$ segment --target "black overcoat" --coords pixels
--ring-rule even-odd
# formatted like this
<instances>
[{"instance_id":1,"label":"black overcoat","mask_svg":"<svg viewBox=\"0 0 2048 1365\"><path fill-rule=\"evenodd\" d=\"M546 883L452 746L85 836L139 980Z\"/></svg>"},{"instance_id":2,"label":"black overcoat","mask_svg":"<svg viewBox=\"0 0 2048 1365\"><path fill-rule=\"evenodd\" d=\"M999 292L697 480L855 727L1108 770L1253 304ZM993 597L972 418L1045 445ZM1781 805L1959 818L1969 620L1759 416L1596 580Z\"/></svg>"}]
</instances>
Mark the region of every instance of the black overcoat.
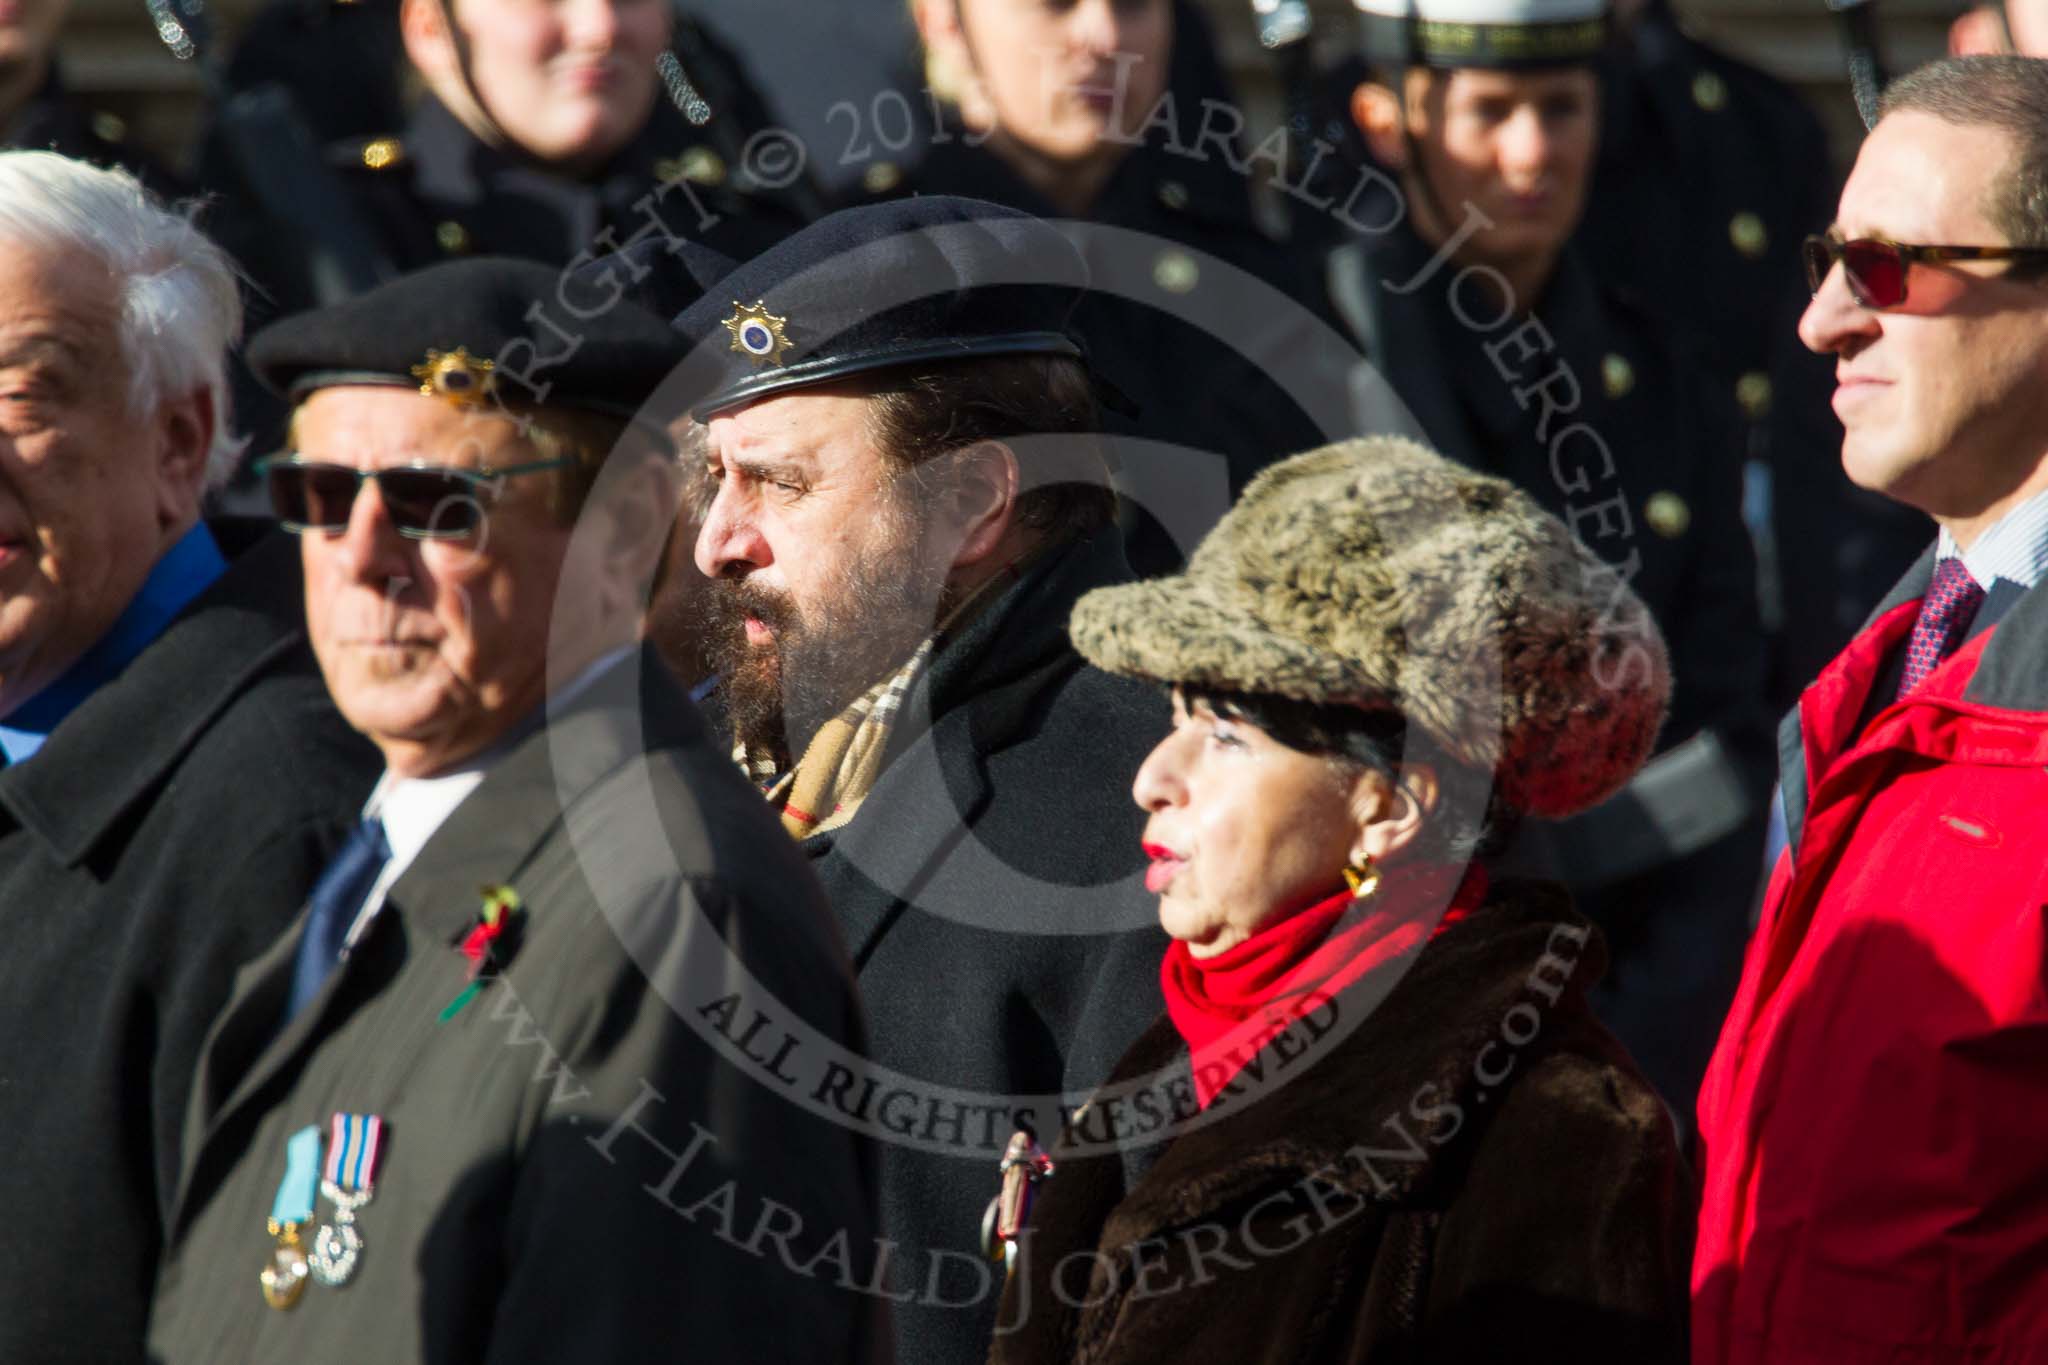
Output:
<instances>
[{"instance_id":1,"label":"black overcoat","mask_svg":"<svg viewBox=\"0 0 2048 1365\"><path fill-rule=\"evenodd\" d=\"M985 1350L999 1284L977 1249L980 1215L997 1186L997 1165L1019 1109L1045 1133L1057 1131L1060 1105L1079 1104L1162 1005L1157 968L1166 943L1141 882L1143 815L1129 795L1139 764L1169 725L1165 700L1156 690L1085 666L1066 637L1066 619L1081 592L1128 576L1117 539L1106 531L1044 559L941 650L905 708L884 775L847 826L805 842L852 952L871 1022L873 1059L901 1079L884 1079L874 1093L848 1092L842 1107L883 1127L883 1235L895 1243L899 1361L940 1363L975 1359Z\"/></svg>"},{"instance_id":2,"label":"black overcoat","mask_svg":"<svg viewBox=\"0 0 2048 1365\"><path fill-rule=\"evenodd\" d=\"M1480 909L1436 938L1374 1009L1363 983L1277 1037L1253 1062L1269 1085L1211 1123L1168 1136L1167 1114L1193 1115L1185 1044L1163 1016L1133 1049L1052 1155L1057 1169L1038 1197L1024 1254L1007 1289L992 1359L1000 1365L1152 1365L1308 1365L1312 1363L1467 1365L1515 1360L1640 1365L1684 1359L1693 1195L1668 1114L1583 998L1604 957L1598 937L1552 883L1502 881ZM1072 1141L1104 1142L1112 1132L1124 1138L1124 1159L1064 1159ZM1118 1082L1150 1077L1143 1092L1111 1098Z\"/></svg>"},{"instance_id":3,"label":"black overcoat","mask_svg":"<svg viewBox=\"0 0 2048 1365\"><path fill-rule=\"evenodd\" d=\"M0 772L0 1051L0 1205L0 1361L107 1363L139 1359L150 1288L178 1166L182 1117L201 1042L237 968L283 928L357 814L378 769L375 753L335 713L304 637L297 542L277 533L250 545L250 526L214 526L231 566L150 647L60 724L32 760Z\"/></svg>"}]
</instances>

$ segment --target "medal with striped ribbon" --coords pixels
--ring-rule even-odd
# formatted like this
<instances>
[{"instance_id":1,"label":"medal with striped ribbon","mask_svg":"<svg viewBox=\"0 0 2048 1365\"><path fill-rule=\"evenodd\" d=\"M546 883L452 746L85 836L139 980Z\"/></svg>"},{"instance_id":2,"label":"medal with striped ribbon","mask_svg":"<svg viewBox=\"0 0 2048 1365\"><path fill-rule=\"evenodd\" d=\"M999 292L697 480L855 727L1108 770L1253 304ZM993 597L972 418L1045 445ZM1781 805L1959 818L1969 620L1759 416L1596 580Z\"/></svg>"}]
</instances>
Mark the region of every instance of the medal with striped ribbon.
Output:
<instances>
[{"instance_id":1,"label":"medal with striped ribbon","mask_svg":"<svg viewBox=\"0 0 2048 1365\"><path fill-rule=\"evenodd\" d=\"M357 1210L371 1200L375 1170L383 1135L383 1120L376 1115L336 1113L332 1118L329 1148L320 1191L335 1207L334 1219L317 1230L308 1259L311 1276L325 1286L338 1287L350 1280L361 1257L363 1242L354 1220Z\"/></svg>"}]
</instances>

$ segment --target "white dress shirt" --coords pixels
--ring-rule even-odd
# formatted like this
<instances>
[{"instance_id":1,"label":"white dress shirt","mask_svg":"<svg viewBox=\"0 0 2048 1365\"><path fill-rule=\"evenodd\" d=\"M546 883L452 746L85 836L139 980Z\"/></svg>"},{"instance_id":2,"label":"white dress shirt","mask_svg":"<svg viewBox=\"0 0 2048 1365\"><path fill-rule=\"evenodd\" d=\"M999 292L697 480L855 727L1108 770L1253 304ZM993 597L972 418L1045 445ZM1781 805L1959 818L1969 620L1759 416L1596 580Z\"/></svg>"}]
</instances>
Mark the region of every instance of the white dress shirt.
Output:
<instances>
[{"instance_id":1,"label":"white dress shirt","mask_svg":"<svg viewBox=\"0 0 2048 1365\"><path fill-rule=\"evenodd\" d=\"M1959 557L1977 584L1988 592L1997 578L2004 578L2024 590L2031 590L2048 570L2048 492L2040 493L2015 507L1977 537L1967 552L1962 551L1946 527L1939 531L1936 552L1937 560Z\"/></svg>"},{"instance_id":2,"label":"white dress shirt","mask_svg":"<svg viewBox=\"0 0 2048 1365\"><path fill-rule=\"evenodd\" d=\"M352 924L341 948L344 958L363 935L381 909L391 888L454 810L473 793L510 744L502 739L466 764L427 778L399 778L386 769L363 807L363 820L382 819L391 854ZM628 645L604 655L551 697L545 709L562 708L601 674L637 651Z\"/></svg>"}]
</instances>

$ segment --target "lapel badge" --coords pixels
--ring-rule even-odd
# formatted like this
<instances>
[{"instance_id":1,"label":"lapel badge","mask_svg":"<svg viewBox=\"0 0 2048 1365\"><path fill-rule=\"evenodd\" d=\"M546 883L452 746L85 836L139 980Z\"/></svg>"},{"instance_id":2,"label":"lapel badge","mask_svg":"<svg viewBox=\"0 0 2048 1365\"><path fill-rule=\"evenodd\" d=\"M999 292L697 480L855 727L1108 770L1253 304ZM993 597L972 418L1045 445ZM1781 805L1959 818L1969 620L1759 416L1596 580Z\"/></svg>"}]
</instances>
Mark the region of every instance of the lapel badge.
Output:
<instances>
[{"instance_id":1,"label":"lapel badge","mask_svg":"<svg viewBox=\"0 0 2048 1365\"><path fill-rule=\"evenodd\" d=\"M759 300L752 306L742 306L735 300L735 313L722 322L732 337L730 350L750 356L757 365L764 363L780 364L782 353L793 345L786 334L787 318L774 315L765 310L765 300Z\"/></svg>"},{"instance_id":2,"label":"lapel badge","mask_svg":"<svg viewBox=\"0 0 2048 1365\"><path fill-rule=\"evenodd\" d=\"M494 364L491 360L472 358L464 346L449 353L429 349L423 363L411 367L410 374L421 381L419 390L422 395L441 397L461 407L479 406L495 387Z\"/></svg>"}]
</instances>

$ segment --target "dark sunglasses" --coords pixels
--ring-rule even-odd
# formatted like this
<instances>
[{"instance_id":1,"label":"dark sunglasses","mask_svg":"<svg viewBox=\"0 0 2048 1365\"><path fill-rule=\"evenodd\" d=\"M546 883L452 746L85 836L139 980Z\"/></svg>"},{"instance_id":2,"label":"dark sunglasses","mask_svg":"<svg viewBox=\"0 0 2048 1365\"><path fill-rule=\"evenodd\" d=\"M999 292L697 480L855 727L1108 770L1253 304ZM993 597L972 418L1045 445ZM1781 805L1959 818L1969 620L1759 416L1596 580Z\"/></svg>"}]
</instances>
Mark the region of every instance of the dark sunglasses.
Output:
<instances>
[{"instance_id":1,"label":"dark sunglasses","mask_svg":"<svg viewBox=\"0 0 2048 1365\"><path fill-rule=\"evenodd\" d=\"M501 479L563 467L573 462L573 456L494 469L419 465L369 469L280 455L260 460L255 469L266 481L274 511L285 528L298 533L344 531L363 482L376 480L385 510L401 536L417 539L459 539L475 534Z\"/></svg>"},{"instance_id":2,"label":"dark sunglasses","mask_svg":"<svg viewBox=\"0 0 2048 1365\"><path fill-rule=\"evenodd\" d=\"M2013 260L2048 263L2048 248L1901 244L1874 238L1839 240L1829 236L1810 235L1802 242L1802 255L1811 291L1817 295L1836 260L1842 262L1848 287L1858 302L1872 309L1895 308L1906 301L1909 263L1966 260Z\"/></svg>"}]
</instances>

